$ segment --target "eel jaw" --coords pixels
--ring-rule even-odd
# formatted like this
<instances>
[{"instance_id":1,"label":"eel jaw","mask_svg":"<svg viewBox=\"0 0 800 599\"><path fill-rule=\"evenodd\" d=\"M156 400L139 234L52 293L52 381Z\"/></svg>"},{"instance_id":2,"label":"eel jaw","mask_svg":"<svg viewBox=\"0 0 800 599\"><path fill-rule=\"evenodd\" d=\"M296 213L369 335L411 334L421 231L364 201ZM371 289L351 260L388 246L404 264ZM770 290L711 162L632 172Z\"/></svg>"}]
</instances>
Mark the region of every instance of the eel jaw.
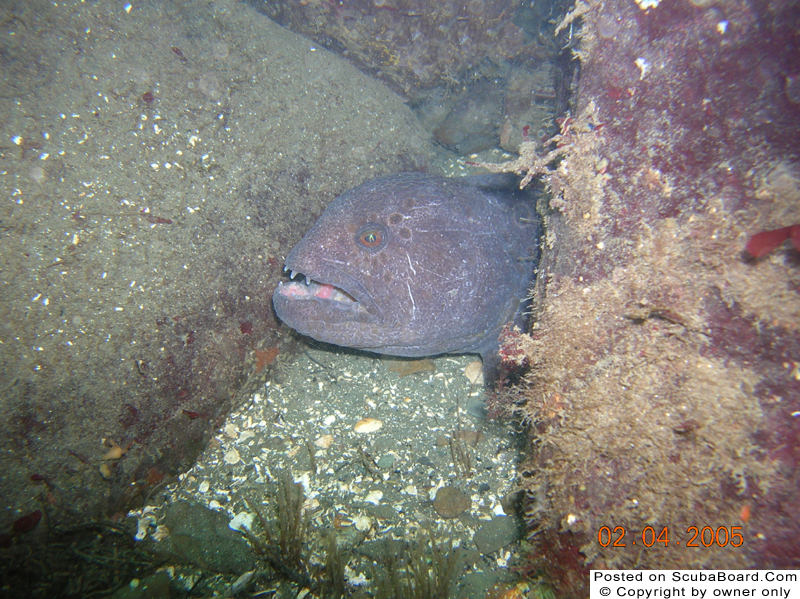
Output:
<instances>
[{"instance_id":1,"label":"eel jaw","mask_svg":"<svg viewBox=\"0 0 800 599\"><path fill-rule=\"evenodd\" d=\"M316 283L307 278L305 283L291 281L287 283L282 281L278 284L278 292L282 295L291 299L301 300L314 298L338 302L345 304L354 302L358 303L355 298L340 288L332 284L320 283Z\"/></svg>"},{"instance_id":2,"label":"eel jaw","mask_svg":"<svg viewBox=\"0 0 800 599\"><path fill-rule=\"evenodd\" d=\"M345 312L366 314L372 312L375 306L369 294L358 281L348 276L340 276L335 272L333 277L313 276L291 270L287 266L283 269L290 272L290 279L294 279L299 273L305 281L283 281L279 283L276 293L285 302L315 301L320 307L331 309L339 313Z\"/></svg>"}]
</instances>

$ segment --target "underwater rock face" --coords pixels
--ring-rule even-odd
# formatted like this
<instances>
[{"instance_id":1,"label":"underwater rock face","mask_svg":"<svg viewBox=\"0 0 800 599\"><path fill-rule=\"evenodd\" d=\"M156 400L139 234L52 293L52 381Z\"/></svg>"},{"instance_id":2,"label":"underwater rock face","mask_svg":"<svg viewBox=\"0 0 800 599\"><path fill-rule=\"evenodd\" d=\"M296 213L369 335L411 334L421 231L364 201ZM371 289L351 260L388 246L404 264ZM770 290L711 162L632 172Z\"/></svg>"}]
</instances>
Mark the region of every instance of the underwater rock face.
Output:
<instances>
[{"instance_id":1,"label":"underwater rock face","mask_svg":"<svg viewBox=\"0 0 800 599\"><path fill-rule=\"evenodd\" d=\"M483 80L472 86L468 91L455 105L449 114L433 131L434 139L440 143L455 150L460 155L470 154L498 145L498 129L497 124L500 120L503 103L503 90L499 81Z\"/></svg>"},{"instance_id":2,"label":"underwater rock face","mask_svg":"<svg viewBox=\"0 0 800 599\"><path fill-rule=\"evenodd\" d=\"M530 570L542 567L565 598L587 595L589 568L781 568L800 566L800 453L800 374L800 255L788 245L757 261L742 254L750 235L795 224L800 203L800 171L796 145L800 135L800 109L791 91L797 72L800 7L794 2L728 2L709 5L682 0L641 3L612 0L577 4L573 28L581 26L581 76L574 118L563 123L569 150L550 180L556 212L546 218L548 238L534 295L540 308L533 333L505 352L523 351L532 367L526 408L534 424L531 456L522 473L528 483L528 524L535 551ZM743 534L744 544L686 547L694 528ZM649 526L670 541L642 550L641 534ZM625 528L626 547L614 547L601 532Z\"/></svg>"},{"instance_id":3,"label":"underwater rock face","mask_svg":"<svg viewBox=\"0 0 800 599\"><path fill-rule=\"evenodd\" d=\"M12 75L0 101L0 127L5 142L0 190L8 200L0 210L3 273L0 288L0 468L2 472L0 534L9 534L16 519L40 509L46 517L23 540L45 537L49 529L110 517L190 466L248 381L255 381L288 346L280 340L270 298L280 278L282 257L335 195L373 175L425 168L429 135L398 96L326 50L309 53L307 41L241 3L160 2L131 8L83 2L58 3L11 1L0 3L0 15L10 32L0 49ZM66 49L63 39L80 39L80 52Z\"/></svg>"},{"instance_id":4,"label":"underwater rock face","mask_svg":"<svg viewBox=\"0 0 800 599\"><path fill-rule=\"evenodd\" d=\"M532 132L552 133L554 93L551 59L559 51L552 34L552 3L497 0L474 0L465 3L448 0L424 3L413 0L349 0L345 2L278 0L249 0L253 5L279 23L314 40L347 59L409 100L425 124L434 130L437 141L461 154L469 154L499 145L515 152L522 127L530 127Z\"/></svg>"},{"instance_id":5,"label":"underwater rock face","mask_svg":"<svg viewBox=\"0 0 800 599\"><path fill-rule=\"evenodd\" d=\"M290 0L270 0L258 6L276 21L335 50L339 50L358 65L377 75L394 89L413 99L421 89L434 87L442 83L451 84L468 69L478 67L483 60L498 64L512 57L544 57L544 52L538 41L531 40L515 22L521 1L474 0L466 3L449 0L422 4L412 0L354 0L346 3L326 2L297 2Z\"/></svg>"}]
</instances>

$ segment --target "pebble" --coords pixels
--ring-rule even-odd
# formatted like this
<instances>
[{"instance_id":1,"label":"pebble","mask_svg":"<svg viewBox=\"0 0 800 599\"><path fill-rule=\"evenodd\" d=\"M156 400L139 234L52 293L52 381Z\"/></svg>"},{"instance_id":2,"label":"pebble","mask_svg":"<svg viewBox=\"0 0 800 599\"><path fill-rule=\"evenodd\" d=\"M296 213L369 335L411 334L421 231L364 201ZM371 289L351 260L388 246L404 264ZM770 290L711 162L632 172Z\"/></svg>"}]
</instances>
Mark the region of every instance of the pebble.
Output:
<instances>
[{"instance_id":1,"label":"pebble","mask_svg":"<svg viewBox=\"0 0 800 599\"><path fill-rule=\"evenodd\" d=\"M315 440L315 445L319 447L324 449L330 447L334 440L333 435L327 434L322 436Z\"/></svg>"},{"instance_id":2,"label":"pebble","mask_svg":"<svg viewBox=\"0 0 800 599\"><path fill-rule=\"evenodd\" d=\"M442 518L448 519L455 518L470 508L472 503L469 497L464 493L458 489L452 486L446 486L439 489L436 494L433 504L436 511Z\"/></svg>"},{"instance_id":3,"label":"pebble","mask_svg":"<svg viewBox=\"0 0 800 599\"><path fill-rule=\"evenodd\" d=\"M372 490L364 497L364 501L376 505L380 503L383 497L383 492L379 490Z\"/></svg>"},{"instance_id":4,"label":"pebble","mask_svg":"<svg viewBox=\"0 0 800 599\"><path fill-rule=\"evenodd\" d=\"M383 421L373 418L364 418L356 423L354 427L354 432L364 434L378 431L383 425Z\"/></svg>"},{"instance_id":5,"label":"pebble","mask_svg":"<svg viewBox=\"0 0 800 599\"><path fill-rule=\"evenodd\" d=\"M170 534L169 528L165 525L158 525L152 535L155 541L160 542L169 537L169 532Z\"/></svg>"},{"instance_id":6,"label":"pebble","mask_svg":"<svg viewBox=\"0 0 800 599\"><path fill-rule=\"evenodd\" d=\"M241 460L240 455L236 449L234 447L224 454L223 458L226 463L232 465L237 463Z\"/></svg>"},{"instance_id":7,"label":"pebble","mask_svg":"<svg viewBox=\"0 0 800 599\"><path fill-rule=\"evenodd\" d=\"M358 515L353 519L353 523L356 529L362 532L368 531L372 527L372 522L370 518L366 516L362 515Z\"/></svg>"},{"instance_id":8,"label":"pebble","mask_svg":"<svg viewBox=\"0 0 800 599\"><path fill-rule=\"evenodd\" d=\"M235 425L231 422L228 422L224 429L224 434L232 439L236 439L238 436L238 432Z\"/></svg>"},{"instance_id":9,"label":"pebble","mask_svg":"<svg viewBox=\"0 0 800 599\"><path fill-rule=\"evenodd\" d=\"M254 519L254 515L250 513L244 512L239 512L229 523L229 528L240 531L247 530L251 530Z\"/></svg>"},{"instance_id":10,"label":"pebble","mask_svg":"<svg viewBox=\"0 0 800 599\"><path fill-rule=\"evenodd\" d=\"M518 524L514 518L504 517L497 517L486 523L478 530L474 536L474 542L480 552L485 555L498 550L515 541L519 536Z\"/></svg>"},{"instance_id":11,"label":"pebble","mask_svg":"<svg viewBox=\"0 0 800 599\"><path fill-rule=\"evenodd\" d=\"M464 374L471 384L482 385L484 381L483 376L483 363L479 360L471 362L464 368Z\"/></svg>"},{"instance_id":12,"label":"pebble","mask_svg":"<svg viewBox=\"0 0 800 599\"><path fill-rule=\"evenodd\" d=\"M393 466L395 461L395 457L391 454L387 454L379 458L377 462L377 466L382 469L389 469Z\"/></svg>"}]
</instances>

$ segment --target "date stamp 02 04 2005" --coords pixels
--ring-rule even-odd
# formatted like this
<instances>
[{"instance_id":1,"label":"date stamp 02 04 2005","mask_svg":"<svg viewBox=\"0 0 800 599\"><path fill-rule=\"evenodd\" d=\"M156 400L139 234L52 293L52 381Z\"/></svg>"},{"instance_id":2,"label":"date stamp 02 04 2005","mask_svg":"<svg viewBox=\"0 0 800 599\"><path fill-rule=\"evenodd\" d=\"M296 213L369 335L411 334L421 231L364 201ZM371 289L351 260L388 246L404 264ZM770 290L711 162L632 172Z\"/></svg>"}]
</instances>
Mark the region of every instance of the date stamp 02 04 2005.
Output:
<instances>
[{"instance_id":1,"label":"date stamp 02 04 2005","mask_svg":"<svg viewBox=\"0 0 800 599\"><path fill-rule=\"evenodd\" d=\"M691 526L686 530L685 538L670 538L669 527L665 526L658 531L653 527L649 526L643 528L640 535L627 531L625 527L617 526L612 529L608 526L601 526L598 531L598 543L603 547L626 547L629 543L633 545L639 544L648 547L666 547L670 544L692 548L709 547L715 546L722 547L730 545L734 547L741 547L744 543L744 538L742 532L742 526L720 526L716 528Z\"/></svg>"}]
</instances>

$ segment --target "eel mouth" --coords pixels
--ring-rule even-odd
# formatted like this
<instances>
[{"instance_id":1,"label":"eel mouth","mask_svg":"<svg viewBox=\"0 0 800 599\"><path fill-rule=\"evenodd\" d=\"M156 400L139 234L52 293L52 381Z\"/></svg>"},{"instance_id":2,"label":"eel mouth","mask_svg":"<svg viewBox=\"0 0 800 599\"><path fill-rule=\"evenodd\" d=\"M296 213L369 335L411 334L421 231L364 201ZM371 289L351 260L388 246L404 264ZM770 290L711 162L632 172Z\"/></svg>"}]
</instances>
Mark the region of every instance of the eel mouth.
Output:
<instances>
[{"instance_id":1,"label":"eel mouth","mask_svg":"<svg viewBox=\"0 0 800 599\"><path fill-rule=\"evenodd\" d=\"M351 286L342 282L330 283L319 280L315 281L310 276L291 270L286 266L284 270L290 272L290 279L294 279L298 274L302 279L297 281L292 280L288 282L281 281L276 290L278 294L291 301L304 301L313 300L338 309L364 309L367 302L360 302L356 295L364 297L363 293L353 290ZM345 284L350 290L345 288Z\"/></svg>"}]
</instances>

